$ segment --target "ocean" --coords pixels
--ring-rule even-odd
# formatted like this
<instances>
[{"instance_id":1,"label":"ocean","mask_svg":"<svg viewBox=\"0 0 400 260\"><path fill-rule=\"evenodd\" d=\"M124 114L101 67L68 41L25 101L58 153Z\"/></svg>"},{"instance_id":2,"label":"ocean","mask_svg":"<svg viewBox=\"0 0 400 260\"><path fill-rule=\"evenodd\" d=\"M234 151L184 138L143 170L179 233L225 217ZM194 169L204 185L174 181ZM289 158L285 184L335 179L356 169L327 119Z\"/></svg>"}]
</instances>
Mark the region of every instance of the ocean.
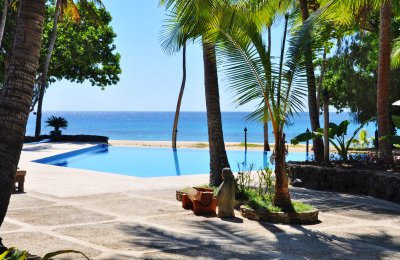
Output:
<instances>
[{"instance_id":1,"label":"ocean","mask_svg":"<svg viewBox=\"0 0 400 260\"><path fill-rule=\"evenodd\" d=\"M64 134L74 135L79 134L108 136L112 140L122 140L167 141L171 140L171 136L174 116L174 112L82 112L60 111L48 111L43 113L43 122L42 134L48 134L52 129L46 126L44 122L49 116L62 116L66 118L69 124L68 128L63 130ZM225 142L244 142L244 128L247 128L247 138L248 142L263 142L263 128L260 122L246 120L247 112L223 112L222 115L224 138ZM178 128L178 141L208 141L206 112L181 112ZM291 124L285 127L286 139L288 140L310 128L308 113L303 112L291 118ZM351 121L351 117L349 113L340 113L342 114L330 113L331 122L338 123L344 120L350 120L351 124L347 133L350 134L359 126ZM27 127L26 135L34 135L36 115L31 114ZM373 137L375 129L375 124L373 123L366 126L369 136ZM270 131L269 141L273 143L272 127ZM322 115L319 122L323 123Z\"/></svg>"}]
</instances>

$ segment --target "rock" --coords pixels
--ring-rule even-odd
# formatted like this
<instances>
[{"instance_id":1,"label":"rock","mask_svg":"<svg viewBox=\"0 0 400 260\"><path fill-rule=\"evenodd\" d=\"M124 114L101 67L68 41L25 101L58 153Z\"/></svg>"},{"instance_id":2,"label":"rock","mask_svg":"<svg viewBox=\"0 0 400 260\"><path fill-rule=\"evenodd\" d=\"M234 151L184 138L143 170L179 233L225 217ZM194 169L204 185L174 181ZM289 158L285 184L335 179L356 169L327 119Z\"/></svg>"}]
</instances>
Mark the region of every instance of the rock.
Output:
<instances>
[{"instance_id":1,"label":"rock","mask_svg":"<svg viewBox=\"0 0 400 260\"><path fill-rule=\"evenodd\" d=\"M235 200L236 186L235 182L234 177L230 168L224 168L222 171L222 176L223 182L218 189L217 195L218 205L218 214L217 214L219 218L234 218L235 216L234 212Z\"/></svg>"},{"instance_id":2,"label":"rock","mask_svg":"<svg viewBox=\"0 0 400 260\"><path fill-rule=\"evenodd\" d=\"M289 177L293 180L292 185L298 187L300 183L296 183L296 180L301 180L301 188L302 187L319 190L342 192L367 195L399 203L400 201L400 173L360 169L347 169L327 167L302 164L288 164L288 170Z\"/></svg>"},{"instance_id":3,"label":"rock","mask_svg":"<svg viewBox=\"0 0 400 260\"><path fill-rule=\"evenodd\" d=\"M295 178L297 179L294 179L291 183L292 186L297 187L302 187L303 185L303 183L301 179Z\"/></svg>"}]
</instances>

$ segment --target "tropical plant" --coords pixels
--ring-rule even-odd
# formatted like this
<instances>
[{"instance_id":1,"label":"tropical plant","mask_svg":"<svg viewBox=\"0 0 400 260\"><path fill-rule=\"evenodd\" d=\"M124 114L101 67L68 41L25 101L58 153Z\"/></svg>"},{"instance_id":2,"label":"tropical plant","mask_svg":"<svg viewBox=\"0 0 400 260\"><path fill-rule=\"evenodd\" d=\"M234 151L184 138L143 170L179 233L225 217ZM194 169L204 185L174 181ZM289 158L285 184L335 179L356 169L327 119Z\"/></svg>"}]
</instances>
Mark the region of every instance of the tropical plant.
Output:
<instances>
[{"instance_id":1,"label":"tropical plant","mask_svg":"<svg viewBox=\"0 0 400 260\"><path fill-rule=\"evenodd\" d=\"M219 186L222 182L221 172L224 167L229 167L225 146L223 134L220 104L219 99L218 72L217 68L216 45L215 41L207 36L213 29L211 23L223 6L222 0L210 0L206 1L200 0L160 0L160 5L165 5L166 9L170 11L176 19L176 33L171 35L174 37L179 37L183 36L180 32L184 31L184 35L189 35L188 39L197 39L201 38L203 53L205 93L206 99L207 120L209 141L210 161L210 186ZM173 38L171 41L174 42Z\"/></svg>"},{"instance_id":2,"label":"tropical plant","mask_svg":"<svg viewBox=\"0 0 400 260\"><path fill-rule=\"evenodd\" d=\"M308 102L309 114L312 131L316 131L320 127L319 116L319 108L317 98L317 91L313 60L313 51L311 37L311 34L309 34L304 36L310 38L309 40L305 42L304 49L304 60L306 71L307 82L308 88L308 94L307 92ZM318 138L313 139L313 148L316 161L322 161L324 158L324 145L321 137L316 137ZM310 17L309 10L310 8L308 0L299 0L299 2L301 13L301 17L303 25L308 21L306 20Z\"/></svg>"},{"instance_id":3,"label":"tropical plant","mask_svg":"<svg viewBox=\"0 0 400 260\"><path fill-rule=\"evenodd\" d=\"M268 61L264 59L267 52L267 48L264 43L262 32L255 21L249 18L248 14L242 11L241 8L234 9L230 11L231 15L224 15L221 19L218 26L221 37L220 50L222 61L230 86L235 92L238 99L243 101L254 96L260 97L261 95L273 129L275 144L274 151L272 156L275 162L275 173L276 177L274 203L285 208L292 207L288 187L288 178L286 173L285 160L286 152L284 127L288 121L288 117L296 111L300 111L303 107L302 97L307 91L305 80L304 66L301 66L301 59L304 48L304 41L299 41L303 44L296 46L292 45L286 53L286 41L282 42L280 59L278 64L272 66L272 81L270 85L266 76L268 72L267 65ZM291 44L300 35L296 34L290 40ZM286 29L289 15L285 15ZM284 61L285 53L288 58ZM284 36L288 32L284 30Z\"/></svg>"},{"instance_id":4,"label":"tropical plant","mask_svg":"<svg viewBox=\"0 0 400 260\"><path fill-rule=\"evenodd\" d=\"M238 163L238 172L235 178L236 188L236 199L240 200L244 200L248 198L248 190L252 188L253 180L252 173L253 167L252 163L249 167L249 169L245 169L243 166L242 168L240 163Z\"/></svg>"},{"instance_id":5,"label":"tropical plant","mask_svg":"<svg viewBox=\"0 0 400 260\"><path fill-rule=\"evenodd\" d=\"M366 129L362 129L359 133L359 135L358 139L353 139L353 144L354 144L361 148L368 148L371 142L371 141L368 137L368 133Z\"/></svg>"},{"instance_id":6,"label":"tropical plant","mask_svg":"<svg viewBox=\"0 0 400 260\"><path fill-rule=\"evenodd\" d=\"M54 131L59 133L60 129L66 129L68 126L68 121L63 117L50 116L45 122L47 123L47 126L54 127Z\"/></svg>"},{"instance_id":7,"label":"tropical plant","mask_svg":"<svg viewBox=\"0 0 400 260\"><path fill-rule=\"evenodd\" d=\"M39 91L38 100L38 104L36 116L36 123L35 136L38 137L41 131L42 109L43 100L45 91L47 87L48 81L48 75L50 64L52 54L54 49L57 36L58 25L59 19L63 17L63 15L68 14L76 21L80 20L78 9L73 0L56 0L55 15L54 14L53 26L49 44L46 56L43 67L43 70L41 76L41 81ZM88 0L79 0L85 8L89 8L92 9L92 5L89 4ZM90 1L103 7L101 0L90 0ZM91 14L96 13L95 11L91 10Z\"/></svg>"},{"instance_id":8,"label":"tropical plant","mask_svg":"<svg viewBox=\"0 0 400 260\"><path fill-rule=\"evenodd\" d=\"M20 0L18 10L17 22L13 46L6 72L5 82L0 97L0 226L3 222L6 214L10 199L12 187L14 184L14 178L19 160L24 138L30 105L32 101L33 87L39 62L41 43L45 14L45 0Z\"/></svg>"},{"instance_id":9,"label":"tropical plant","mask_svg":"<svg viewBox=\"0 0 400 260\"><path fill-rule=\"evenodd\" d=\"M20 250L14 247L11 247L1 254L0 255L0 260L24 260L28 259L28 251L24 250ZM90 259L83 253L79 251L73 250L61 250L57 251L48 253L40 259L45 260L49 260L56 256L64 254L68 254L72 253L79 254L86 258L88 260Z\"/></svg>"},{"instance_id":10,"label":"tropical plant","mask_svg":"<svg viewBox=\"0 0 400 260\"><path fill-rule=\"evenodd\" d=\"M112 20L110 13L105 9L94 6L92 11L96 12L96 17L88 14L89 10L83 9L80 4L77 4L78 9L81 14L81 22L77 23L71 18L64 16L63 22L58 24L57 43L52 54L48 76L48 85L56 81L67 80L71 82L82 83L87 80L93 86L97 86L103 89L108 86L116 84L120 80L119 75L121 73L120 60L120 54L114 51L117 49L114 43L116 36L110 24ZM43 64L50 39L50 35L53 28L53 21L48 17L54 17L55 7L51 6L47 8L46 15L44 34L49 36L44 38L41 54L41 62ZM34 96L31 108L32 112L35 108L39 99L40 83L37 81L34 88ZM37 78L40 79L42 73L38 73ZM79 57L78 61L75 57Z\"/></svg>"},{"instance_id":11,"label":"tropical plant","mask_svg":"<svg viewBox=\"0 0 400 260\"><path fill-rule=\"evenodd\" d=\"M364 126L364 123L354 131L350 138L346 139L348 127L351 123L347 120L344 120L338 125L334 123L329 123L329 142L334 146L337 151L339 155L344 161L348 161L348 153L351 145L354 141L357 134ZM300 134L292 139L291 142L294 145L298 144L298 143L307 141L324 135L324 129L320 128L315 132L307 132Z\"/></svg>"}]
</instances>

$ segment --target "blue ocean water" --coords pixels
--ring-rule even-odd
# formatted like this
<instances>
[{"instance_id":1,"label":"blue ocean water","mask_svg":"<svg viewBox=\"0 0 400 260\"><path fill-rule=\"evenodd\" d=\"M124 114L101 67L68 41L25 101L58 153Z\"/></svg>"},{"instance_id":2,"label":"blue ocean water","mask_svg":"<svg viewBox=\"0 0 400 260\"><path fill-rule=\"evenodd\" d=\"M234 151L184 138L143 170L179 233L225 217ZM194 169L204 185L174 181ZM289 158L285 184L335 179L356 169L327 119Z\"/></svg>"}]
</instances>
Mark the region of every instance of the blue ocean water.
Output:
<instances>
[{"instance_id":1,"label":"blue ocean water","mask_svg":"<svg viewBox=\"0 0 400 260\"><path fill-rule=\"evenodd\" d=\"M53 115L65 117L69 123L69 127L63 133L72 135L77 134L100 135L108 136L111 140L144 140L167 141L171 140L171 136L174 116L174 112L69 112L58 111L54 112L44 112L43 117L43 134L49 133L52 129L45 126L44 122L48 117ZM246 120L247 112L223 112L222 115L224 138L226 142L244 142L244 128L248 128L247 137L249 142L263 142L263 128L260 122ZM178 130L178 141L208 141L206 112L181 112ZM301 113L291 118L291 124L285 128L286 138L288 140L310 128L308 113ZM339 123L344 120L351 120L350 113L340 113L342 114L331 113L330 118L332 122ZM35 126L35 115L31 114L27 127L26 135L33 135ZM369 124L366 128L370 136L373 136L375 129L375 124ZM348 134L352 133L358 126L352 123L349 128ZM273 141L272 129L269 138L271 143Z\"/></svg>"}]
</instances>

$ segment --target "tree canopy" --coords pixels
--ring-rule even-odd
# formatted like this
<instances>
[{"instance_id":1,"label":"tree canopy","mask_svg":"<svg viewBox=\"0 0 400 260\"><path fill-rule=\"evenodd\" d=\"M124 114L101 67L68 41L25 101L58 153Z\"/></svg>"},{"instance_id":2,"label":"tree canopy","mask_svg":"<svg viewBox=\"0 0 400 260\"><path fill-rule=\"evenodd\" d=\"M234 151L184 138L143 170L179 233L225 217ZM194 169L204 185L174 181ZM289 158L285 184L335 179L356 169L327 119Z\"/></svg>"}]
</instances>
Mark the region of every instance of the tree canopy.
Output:
<instances>
[{"instance_id":1,"label":"tree canopy","mask_svg":"<svg viewBox=\"0 0 400 260\"><path fill-rule=\"evenodd\" d=\"M50 63L49 78L50 83L64 79L72 82L81 83L88 80L93 86L98 86L103 89L108 86L116 84L119 80L119 76L122 71L120 65L120 55L116 50L114 42L116 35L113 29L110 25L112 18L108 11L102 8L93 7L97 14L97 19L91 14L85 15L85 9L78 5L78 10L82 13L80 22L74 22L72 18L67 15L63 16L63 22L59 23L59 28L58 35L53 55ZM11 48L16 16L15 9L9 13L10 18L7 21L7 25L0 58L1 65L4 69ZM52 28L52 19L54 12L54 6L48 5L46 9L46 16L43 41L40 62L40 67L44 66L43 65ZM0 82L3 82L3 74L0 74ZM37 75L38 80L41 75Z\"/></svg>"}]
</instances>

